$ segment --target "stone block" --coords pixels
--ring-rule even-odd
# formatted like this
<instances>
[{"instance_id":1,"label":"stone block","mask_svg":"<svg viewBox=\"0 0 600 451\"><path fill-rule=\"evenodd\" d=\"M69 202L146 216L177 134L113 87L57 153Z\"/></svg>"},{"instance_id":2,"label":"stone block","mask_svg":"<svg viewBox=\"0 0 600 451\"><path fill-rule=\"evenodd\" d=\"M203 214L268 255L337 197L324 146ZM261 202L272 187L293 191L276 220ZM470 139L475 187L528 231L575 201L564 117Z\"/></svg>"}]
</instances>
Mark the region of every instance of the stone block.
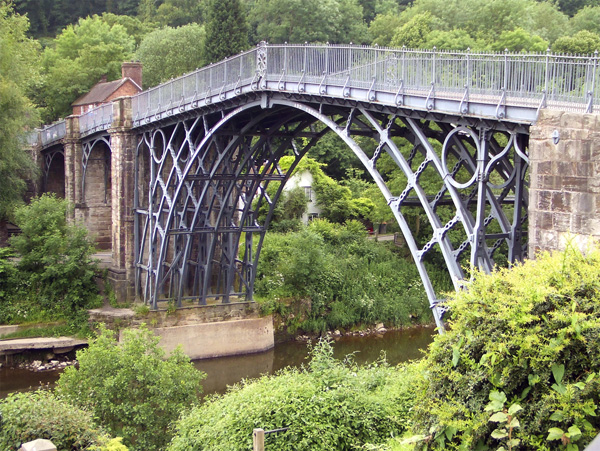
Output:
<instances>
[{"instance_id":1,"label":"stone block","mask_svg":"<svg viewBox=\"0 0 600 451\"><path fill-rule=\"evenodd\" d=\"M561 124L562 117L566 112L561 111L546 109L541 109L536 124L533 128L539 127L539 128L560 126Z\"/></svg>"},{"instance_id":2,"label":"stone block","mask_svg":"<svg viewBox=\"0 0 600 451\"><path fill-rule=\"evenodd\" d=\"M588 161L581 161L583 162L579 162L575 163L575 175L579 177L590 177L594 175L593 164Z\"/></svg>"},{"instance_id":3,"label":"stone block","mask_svg":"<svg viewBox=\"0 0 600 451\"><path fill-rule=\"evenodd\" d=\"M596 195L589 193L577 193L574 198L573 209L576 214L593 214L596 209Z\"/></svg>"},{"instance_id":4,"label":"stone block","mask_svg":"<svg viewBox=\"0 0 600 451\"><path fill-rule=\"evenodd\" d=\"M536 214L537 217L536 226L544 230L551 230L553 226L553 214L549 212L541 212Z\"/></svg>"},{"instance_id":5,"label":"stone block","mask_svg":"<svg viewBox=\"0 0 600 451\"><path fill-rule=\"evenodd\" d=\"M537 209L543 211L549 211L551 210L552 200L552 192L550 191L538 191L537 194Z\"/></svg>"},{"instance_id":6,"label":"stone block","mask_svg":"<svg viewBox=\"0 0 600 451\"><path fill-rule=\"evenodd\" d=\"M576 172L575 166L573 162L561 160L554 162L553 166L555 169L554 174L562 176L570 176L575 174Z\"/></svg>"},{"instance_id":7,"label":"stone block","mask_svg":"<svg viewBox=\"0 0 600 451\"><path fill-rule=\"evenodd\" d=\"M550 210L553 212L558 212L569 213L572 207L571 202L572 194L568 192L555 191L551 193L551 206Z\"/></svg>"},{"instance_id":8,"label":"stone block","mask_svg":"<svg viewBox=\"0 0 600 451\"><path fill-rule=\"evenodd\" d=\"M57 451L56 447L51 441L44 439L39 439L23 444L19 450L20 451Z\"/></svg>"},{"instance_id":9,"label":"stone block","mask_svg":"<svg viewBox=\"0 0 600 451\"><path fill-rule=\"evenodd\" d=\"M562 231L570 231L571 225L571 215L567 213L561 213L557 212L553 214L553 228L555 232Z\"/></svg>"},{"instance_id":10,"label":"stone block","mask_svg":"<svg viewBox=\"0 0 600 451\"><path fill-rule=\"evenodd\" d=\"M560 128L565 129L577 129L582 130L584 122L582 113L576 113L566 112L561 115L559 124Z\"/></svg>"},{"instance_id":11,"label":"stone block","mask_svg":"<svg viewBox=\"0 0 600 451\"><path fill-rule=\"evenodd\" d=\"M538 178L540 181L538 185L539 189L550 190L561 190L563 186L563 177L556 175L546 175Z\"/></svg>"},{"instance_id":12,"label":"stone block","mask_svg":"<svg viewBox=\"0 0 600 451\"><path fill-rule=\"evenodd\" d=\"M598 115L596 114L583 114L582 117L582 125L584 129L589 130L597 130L599 125L598 119Z\"/></svg>"},{"instance_id":13,"label":"stone block","mask_svg":"<svg viewBox=\"0 0 600 451\"><path fill-rule=\"evenodd\" d=\"M588 178L584 177L564 176L566 177L562 177L562 187L566 190L574 192L579 192L579 193L588 191Z\"/></svg>"},{"instance_id":14,"label":"stone block","mask_svg":"<svg viewBox=\"0 0 600 451\"><path fill-rule=\"evenodd\" d=\"M541 161L535 165L537 169L537 173L541 175L552 175L552 162L550 161ZM533 166L532 168L532 173L533 171Z\"/></svg>"}]
</instances>

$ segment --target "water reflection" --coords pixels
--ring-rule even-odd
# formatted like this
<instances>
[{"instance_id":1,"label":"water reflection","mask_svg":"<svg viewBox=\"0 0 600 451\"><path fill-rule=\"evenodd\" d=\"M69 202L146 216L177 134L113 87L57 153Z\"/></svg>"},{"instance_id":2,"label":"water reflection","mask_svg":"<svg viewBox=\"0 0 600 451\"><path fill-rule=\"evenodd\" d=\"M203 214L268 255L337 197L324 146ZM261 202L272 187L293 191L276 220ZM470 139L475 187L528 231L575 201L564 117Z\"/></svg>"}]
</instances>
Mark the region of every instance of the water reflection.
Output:
<instances>
[{"instance_id":1,"label":"water reflection","mask_svg":"<svg viewBox=\"0 0 600 451\"><path fill-rule=\"evenodd\" d=\"M287 366L298 367L307 361L308 349L306 343L294 342L279 343L273 350L257 354L194 361L195 367L207 373L207 377L203 383L204 394L225 392L228 386L245 379L256 378L263 374L272 374ZM360 364L375 362L384 352L388 362L393 365L398 363L420 358L436 333L432 326L401 331L391 331L379 336L359 337L342 337L334 343L334 357L340 358L352 353L355 361ZM37 388L40 384L53 386L60 375L60 371L36 373L24 370L0 368L0 399L16 391L26 391Z\"/></svg>"},{"instance_id":2,"label":"water reflection","mask_svg":"<svg viewBox=\"0 0 600 451\"><path fill-rule=\"evenodd\" d=\"M308 348L307 343L295 342L287 342L276 345L274 349L263 353L243 356L238 356L196 361L195 366L206 373L207 377L203 383L205 394L214 393L224 393L228 386L245 379L256 378L263 374L272 374L287 366L298 367L307 362ZM423 352L432 341L436 333L434 327L425 327L401 331L391 331L379 336L359 337L360 336L342 337L334 343L334 356L341 359L350 354L358 364L372 363L384 355L389 363L393 365L422 357Z\"/></svg>"}]
</instances>

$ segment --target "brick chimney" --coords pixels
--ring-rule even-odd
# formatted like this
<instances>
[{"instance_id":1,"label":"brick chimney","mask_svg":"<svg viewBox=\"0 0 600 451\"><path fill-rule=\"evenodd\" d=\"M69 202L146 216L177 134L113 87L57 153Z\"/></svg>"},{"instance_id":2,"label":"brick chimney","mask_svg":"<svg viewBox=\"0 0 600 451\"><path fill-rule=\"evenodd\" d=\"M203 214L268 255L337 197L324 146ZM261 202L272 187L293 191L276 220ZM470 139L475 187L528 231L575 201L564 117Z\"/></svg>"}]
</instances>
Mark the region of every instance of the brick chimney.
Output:
<instances>
[{"instance_id":1,"label":"brick chimney","mask_svg":"<svg viewBox=\"0 0 600 451\"><path fill-rule=\"evenodd\" d=\"M142 87L142 62L122 62L122 78L129 78L141 87Z\"/></svg>"}]
</instances>

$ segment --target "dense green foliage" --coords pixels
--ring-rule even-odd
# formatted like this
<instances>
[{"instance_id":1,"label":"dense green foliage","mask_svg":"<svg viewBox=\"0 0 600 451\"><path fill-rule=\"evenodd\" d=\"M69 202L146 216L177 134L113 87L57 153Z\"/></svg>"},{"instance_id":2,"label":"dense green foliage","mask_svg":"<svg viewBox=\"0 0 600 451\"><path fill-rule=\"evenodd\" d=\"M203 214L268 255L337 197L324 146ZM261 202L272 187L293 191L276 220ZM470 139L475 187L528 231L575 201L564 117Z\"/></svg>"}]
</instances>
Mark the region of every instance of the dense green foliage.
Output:
<instances>
[{"instance_id":1,"label":"dense green foliage","mask_svg":"<svg viewBox=\"0 0 600 451\"><path fill-rule=\"evenodd\" d=\"M38 439L44 439L51 440L59 451L79 451L87 450L94 445L100 446L108 442L108 437L94 422L89 412L73 406L48 390L42 389L34 392L9 394L7 398L0 400L0 449L7 451L15 451L20 448L21 444Z\"/></svg>"},{"instance_id":2,"label":"dense green foliage","mask_svg":"<svg viewBox=\"0 0 600 451\"><path fill-rule=\"evenodd\" d=\"M200 383L205 375L195 369L186 355L178 348L165 359L165 352L158 346L159 338L145 328L137 330L125 330L118 345L111 331L101 330L97 338L91 341L88 348L77 352L78 368L68 367L58 381L57 391L73 404L91 411L94 418L115 436L123 436L125 444L133 450L151 451L164 449L171 436L170 426L182 411L195 405L202 388Z\"/></svg>"},{"instance_id":3,"label":"dense green foliage","mask_svg":"<svg viewBox=\"0 0 600 451\"><path fill-rule=\"evenodd\" d=\"M600 423L597 408L600 397L600 354L598 346L600 331L600 252L594 251L585 256L571 249L563 253L546 254L508 270L500 270L488 276L477 274L467 290L458 293L450 303L449 331L436 339L422 365L424 375L414 411L414 431L426 437L426 449L495 449L501 446L510 448L508 433L511 428L511 440L523 450L582 449L600 432ZM507 414L517 419L511 425Z\"/></svg>"},{"instance_id":4,"label":"dense green foliage","mask_svg":"<svg viewBox=\"0 0 600 451\"><path fill-rule=\"evenodd\" d=\"M125 26L113 21L112 25L99 16L80 19L76 25L70 25L61 32L54 41L53 46L45 48L42 60L43 82L36 94L36 101L43 109L43 114L45 121L72 114L71 103L87 91L105 75L110 80L121 78L121 63L132 58L135 45L135 38L129 35Z\"/></svg>"},{"instance_id":5,"label":"dense green foliage","mask_svg":"<svg viewBox=\"0 0 600 451\"><path fill-rule=\"evenodd\" d=\"M325 220L315 220L300 231L286 234L271 233L267 234L261 253L255 284L256 296L265 297L264 308L281 315L290 331L301 330L315 332L338 328L349 328L381 322L397 326L430 321L430 314L426 297L416 268L399 250L389 243L379 243L366 239L366 232L363 225L355 220L343 225L333 224Z\"/></svg>"},{"instance_id":6,"label":"dense green foliage","mask_svg":"<svg viewBox=\"0 0 600 451\"><path fill-rule=\"evenodd\" d=\"M48 0L15 0L17 11L28 14L33 23L32 31L35 36L58 34L56 39L42 38L45 47L42 63L42 76L26 92L40 109L46 122L68 114L70 104L106 73L111 80L117 78L120 64L131 57L138 47L144 47L145 59L150 55L153 62L145 67L146 86L180 75L200 65L216 62L264 41L272 43L347 43L459 50L541 52L549 48L557 52L574 53L591 53L600 44L599 5L597 0L566 1L510 0L457 0L450 2L443 0L305 0L229 0L225 1L165 0L100 0L92 2L52 2ZM162 34L147 36L148 42L143 42L148 32L159 27L180 27L191 24L205 28L207 37L189 44L190 35L168 48L149 50L167 35L173 37L168 28ZM345 162L331 170L337 178L345 176ZM340 153L330 147L324 161L336 160ZM174 59L173 49L187 49Z\"/></svg>"},{"instance_id":7,"label":"dense green foliage","mask_svg":"<svg viewBox=\"0 0 600 451\"><path fill-rule=\"evenodd\" d=\"M65 320L69 324L60 330L75 332L85 325L87 318L84 310L98 305L99 299L98 290L95 280L97 269L96 263L92 258L95 248L83 227L66 223L67 202L52 195L45 195L32 201L30 205L18 208L15 213L15 221L22 231L20 235L14 237L10 240L11 248L0 251L0 273L3 277L0 283L0 323L14 323ZM15 262L11 257L13 256L19 257Z\"/></svg>"},{"instance_id":8,"label":"dense green foliage","mask_svg":"<svg viewBox=\"0 0 600 451\"><path fill-rule=\"evenodd\" d=\"M67 202L52 195L44 195L15 211L15 221L23 233L10 239L10 245L19 258L16 264L16 271L8 270L10 278L5 283L10 284L11 289L5 291L0 312L0 322L17 322L26 320L75 319L81 311L98 303L98 290L94 278L98 267L92 259L95 248L83 227L67 223ZM12 265L5 259L1 266Z\"/></svg>"},{"instance_id":9,"label":"dense green foliage","mask_svg":"<svg viewBox=\"0 0 600 451\"><path fill-rule=\"evenodd\" d=\"M246 16L240 0L208 0L206 31L206 39L203 56L204 64L214 63L241 52L249 47L248 38L248 30Z\"/></svg>"},{"instance_id":10,"label":"dense green foliage","mask_svg":"<svg viewBox=\"0 0 600 451\"><path fill-rule=\"evenodd\" d=\"M349 360L342 362L333 359L331 344L323 342L312 351L312 360L306 369L287 369L275 376L265 376L253 382L244 382L235 386L224 396L216 396L188 413L177 424L175 436L168 451L218 450L229 451L252 449L252 432L255 427L269 430L287 427L287 431L266 436L265 448L281 451L356 450L368 442L379 442L405 429L410 419L410 410L414 395L410 371L403 367L392 368L381 362L360 368Z\"/></svg>"},{"instance_id":11,"label":"dense green foliage","mask_svg":"<svg viewBox=\"0 0 600 451\"><path fill-rule=\"evenodd\" d=\"M38 43L26 37L28 26L27 18L14 13L9 3L0 0L0 221L7 219L15 205L21 202L26 186L24 179L34 174L34 166L29 155L25 150L25 135L27 128L36 125L37 114L27 96L28 87L35 83L38 73L36 61L39 50Z\"/></svg>"},{"instance_id":12,"label":"dense green foliage","mask_svg":"<svg viewBox=\"0 0 600 451\"><path fill-rule=\"evenodd\" d=\"M151 87L187 72L190 72L202 66L202 56L205 40L205 32L204 27L197 24L190 24L175 28L167 27L156 30L146 35L136 52L136 57L142 62L144 73L143 81L144 87Z\"/></svg>"}]
</instances>

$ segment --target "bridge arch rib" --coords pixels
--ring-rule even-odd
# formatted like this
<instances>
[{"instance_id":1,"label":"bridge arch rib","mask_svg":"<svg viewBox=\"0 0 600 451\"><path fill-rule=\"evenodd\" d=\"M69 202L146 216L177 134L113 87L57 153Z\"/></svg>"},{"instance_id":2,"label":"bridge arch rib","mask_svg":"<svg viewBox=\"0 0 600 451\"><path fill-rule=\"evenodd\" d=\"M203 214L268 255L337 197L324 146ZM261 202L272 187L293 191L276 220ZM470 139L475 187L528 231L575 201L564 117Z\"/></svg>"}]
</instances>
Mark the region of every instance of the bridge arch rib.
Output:
<instances>
[{"instance_id":1,"label":"bridge arch rib","mask_svg":"<svg viewBox=\"0 0 600 451\"><path fill-rule=\"evenodd\" d=\"M301 96L266 96L259 93L245 104L233 109L173 120L144 131L137 150L136 165L136 285L139 294L155 309L160 301L198 300L201 304L217 301L225 303L252 297L259 255L274 207L298 162L327 133L334 133L354 152L380 189L398 222L422 279L437 325L442 326L443 305L430 276L428 259L436 258L445 265L456 288L460 288L469 264L491 271L495 255L512 262L523 257L525 246L521 235L522 223L526 218L527 196L525 172L527 164L527 135L521 130L508 130L505 124L492 122L466 122L458 118L412 117L401 110L391 111L355 102L323 103L307 101ZM416 231L409 211L418 207L427 225ZM286 174L277 164L283 155L294 155L294 163ZM393 179L382 170L384 160L394 163L398 176ZM267 188L271 182L281 182L272 199L268 194ZM268 210L266 217L259 218L258 210L263 204Z\"/></svg>"}]
</instances>

